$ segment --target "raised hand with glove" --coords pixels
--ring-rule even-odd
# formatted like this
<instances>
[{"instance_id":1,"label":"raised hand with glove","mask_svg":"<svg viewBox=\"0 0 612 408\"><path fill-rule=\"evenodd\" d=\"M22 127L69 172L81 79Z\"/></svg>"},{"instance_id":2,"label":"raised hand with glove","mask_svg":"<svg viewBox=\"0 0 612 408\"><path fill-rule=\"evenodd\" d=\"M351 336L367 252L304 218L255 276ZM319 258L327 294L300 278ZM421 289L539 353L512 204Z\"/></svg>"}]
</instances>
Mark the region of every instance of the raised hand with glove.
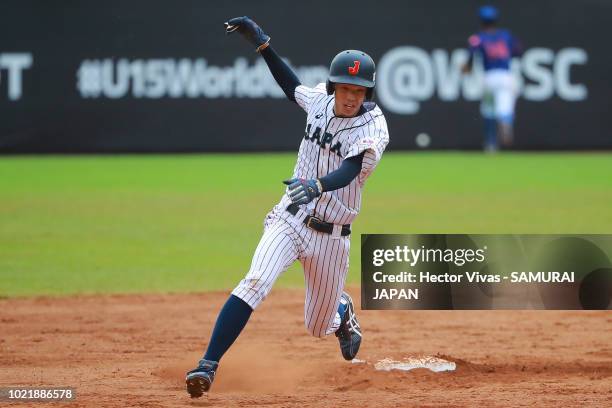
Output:
<instances>
[{"instance_id":1,"label":"raised hand with glove","mask_svg":"<svg viewBox=\"0 0 612 408\"><path fill-rule=\"evenodd\" d=\"M225 24L226 34L230 34L237 31L247 39L252 44L256 47L255 51L258 52L264 49L268 46L271 37L264 33L262 29L252 20L246 16L233 18L224 23Z\"/></svg>"}]
</instances>

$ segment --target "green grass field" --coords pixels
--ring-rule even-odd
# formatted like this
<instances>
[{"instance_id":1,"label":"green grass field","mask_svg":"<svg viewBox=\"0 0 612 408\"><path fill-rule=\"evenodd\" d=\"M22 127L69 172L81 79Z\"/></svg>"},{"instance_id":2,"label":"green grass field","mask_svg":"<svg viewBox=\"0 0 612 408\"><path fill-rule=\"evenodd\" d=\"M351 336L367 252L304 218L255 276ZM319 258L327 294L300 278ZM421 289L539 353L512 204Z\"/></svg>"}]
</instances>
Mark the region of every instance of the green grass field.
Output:
<instances>
[{"instance_id":1,"label":"green grass field","mask_svg":"<svg viewBox=\"0 0 612 408\"><path fill-rule=\"evenodd\" d=\"M76 293L200 291L233 287L248 269L251 257L261 234L264 215L279 199L284 187L280 182L291 175L295 159L293 154L228 155L0 157L0 297L41 294L59 295ZM359 233L612 233L612 154L506 154L487 156L477 153L387 153L366 187L363 199L363 211L355 223L349 280L356 283L359 278ZM297 263L279 281L280 286L303 286L301 271Z\"/></svg>"}]
</instances>

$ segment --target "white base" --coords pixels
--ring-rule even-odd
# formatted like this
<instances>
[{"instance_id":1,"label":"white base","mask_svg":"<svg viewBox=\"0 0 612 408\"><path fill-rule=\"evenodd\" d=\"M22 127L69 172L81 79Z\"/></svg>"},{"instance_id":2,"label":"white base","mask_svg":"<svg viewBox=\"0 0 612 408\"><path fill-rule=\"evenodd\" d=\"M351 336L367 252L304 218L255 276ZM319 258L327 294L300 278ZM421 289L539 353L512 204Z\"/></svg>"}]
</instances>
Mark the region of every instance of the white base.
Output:
<instances>
[{"instance_id":1,"label":"white base","mask_svg":"<svg viewBox=\"0 0 612 408\"><path fill-rule=\"evenodd\" d=\"M448 361L435 357L428 356L421 358L405 358L401 361L396 361L388 358L378 361L374 366L376 370L384 371L399 370L407 371L418 368L425 368L434 372L455 371L456 369L456 363Z\"/></svg>"}]
</instances>

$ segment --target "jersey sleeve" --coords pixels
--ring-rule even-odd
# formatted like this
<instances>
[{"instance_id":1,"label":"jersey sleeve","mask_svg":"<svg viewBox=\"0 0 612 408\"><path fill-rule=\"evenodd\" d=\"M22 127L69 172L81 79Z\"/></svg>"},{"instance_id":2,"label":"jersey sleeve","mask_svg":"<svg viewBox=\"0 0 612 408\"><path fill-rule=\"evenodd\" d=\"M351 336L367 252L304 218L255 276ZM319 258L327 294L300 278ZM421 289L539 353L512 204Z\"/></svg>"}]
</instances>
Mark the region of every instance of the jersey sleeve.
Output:
<instances>
[{"instance_id":1,"label":"jersey sleeve","mask_svg":"<svg viewBox=\"0 0 612 408\"><path fill-rule=\"evenodd\" d=\"M313 105L314 106L320 99L324 98L327 94L326 87L326 83L321 83L316 86L317 87L311 88L304 85L300 85L295 88L295 99L298 105L304 109L307 113Z\"/></svg>"},{"instance_id":2,"label":"jersey sleeve","mask_svg":"<svg viewBox=\"0 0 612 408\"><path fill-rule=\"evenodd\" d=\"M362 168L358 177L360 184L363 184L365 181L374 170L381 159L384 151L389 141L389 137L388 130L385 118L381 113L366 125L357 129L355 133L355 141L348 147L348 152L345 158L353 157L365 152L362 163Z\"/></svg>"}]
</instances>

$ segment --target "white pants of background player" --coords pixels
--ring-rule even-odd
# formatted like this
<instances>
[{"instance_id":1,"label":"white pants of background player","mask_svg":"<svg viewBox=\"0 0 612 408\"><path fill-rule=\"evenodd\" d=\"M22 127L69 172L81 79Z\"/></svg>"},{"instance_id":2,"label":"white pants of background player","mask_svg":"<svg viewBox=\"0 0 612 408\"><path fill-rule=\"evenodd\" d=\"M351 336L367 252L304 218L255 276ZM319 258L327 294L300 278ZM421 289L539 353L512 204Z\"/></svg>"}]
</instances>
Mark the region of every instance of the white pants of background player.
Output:
<instances>
[{"instance_id":1,"label":"white pants of background player","mask_svg":"<svg viewBox=\"0 0 612 408\"><path fill-rule=\"evenodd\" d=\"M340 324L340 317L337 311L348 271L350 243L349 236L340 236L341 228L334 228L334 234L321 233L306 227L303 221L306 214L301 210L294 216L277 205L268 215L264 223L264 233L256 249L249 272L233 291L232 294L240 298L254 309L266 298L277 278L297 260L301 262L304 272L306 291L304 314L306 327L311 336L322 337L335 332Z\"/></svg>"},{"instance_id":2,"label":"white pants of background player","mask_svg":"<svg viewBox=\"0 0 612 408\"><path fill-rule=\"evenodd\" d=\"M481 106L481 114L486 119L494 119L503 124L512 125L514 117L514 111L517 94L518 91L516 81L512 73L508 70L494 69L485 72L484 79L484 91Z\"/></svg>"}]
</instances>

